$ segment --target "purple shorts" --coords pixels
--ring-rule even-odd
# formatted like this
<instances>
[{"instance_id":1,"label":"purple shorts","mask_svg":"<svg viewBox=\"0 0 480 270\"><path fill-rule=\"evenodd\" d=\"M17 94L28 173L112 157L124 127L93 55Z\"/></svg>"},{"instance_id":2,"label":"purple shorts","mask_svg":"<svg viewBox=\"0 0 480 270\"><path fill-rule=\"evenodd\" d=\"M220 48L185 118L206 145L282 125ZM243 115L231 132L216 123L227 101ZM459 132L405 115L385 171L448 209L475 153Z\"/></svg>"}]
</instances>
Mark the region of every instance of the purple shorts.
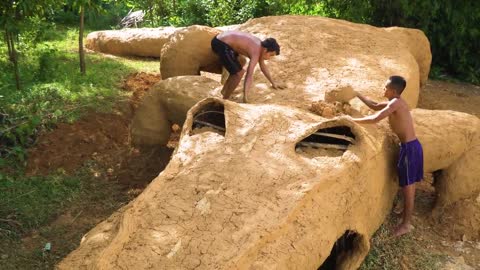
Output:
<instances>
[{"instance_id":1,"label":"purple shorts","mask_svg":"<svg viewBox=\"0 0 480 270\"><path fill-rule=\"evenodd\" d=\"M419 139L414 140L406 143L400 143L400 149L398 162L397 166L399 179L399 183L400 187L408 186L423 179L423 153L422 146L418 140Z\"/></svg>"}]
</instances>

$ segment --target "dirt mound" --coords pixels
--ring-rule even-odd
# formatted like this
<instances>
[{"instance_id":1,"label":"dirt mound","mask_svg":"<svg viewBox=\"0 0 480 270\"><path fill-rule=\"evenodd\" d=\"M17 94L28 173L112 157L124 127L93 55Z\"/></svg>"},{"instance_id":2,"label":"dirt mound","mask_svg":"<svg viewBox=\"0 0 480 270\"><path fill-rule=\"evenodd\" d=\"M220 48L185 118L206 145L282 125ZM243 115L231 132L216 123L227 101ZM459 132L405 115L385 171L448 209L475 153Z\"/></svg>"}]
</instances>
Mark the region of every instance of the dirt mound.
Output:
<instances>
[{"instance_id":1,"label":"dirt mound","mask_svg":"<svg viewBox=\"0 0 480 270\"><path fill-rule=\"evenodd\" d=\"M117 181L124 189L143 189L165 167L169 160L173 149L165 147L134 148L130 145L129 126L131 116L118 114L107 114L91 113L72 124L61 124L54 130L40 136L35 147L29 149L29 157L27 163L27 175L45 175L60 170L68 174L72 174L90 161L94 161L94 167L89 167L93 176L100 179Z\"/></svg>"},{"instance_id":2,"label":"dirt mound","mask_svg":"<svg viewBox=\"0 0 480 270\"><path fill-rule=\"evenodd\" d=\"M72 124L61 123L52 131L44 134L40 136L38 142L33 148L29 149L27 171L28 174L47 174L58 169L62 169L69 173L78 169L86 160L93 159L107 159L119 149L123 149L129 145L129 131L128 133L129 120L128 116L113 114L90 113L81 119Z\"/></svg>"},{"instance_id":3,"label":"dirt mound","mask_svg":"<svg viewBox=\"0 0 480 270\"><path fill-rule=\"evenodd\" d=\"M384 29L394 35L396 40L400 41L402 44L406 45L410 52L416 60L420 74L420 86L422 87L426 85L428 77L430 70L430 66L432 59L432 55L424 52L430 51L430 45L424 34L421 30L398 27L392 27Z\"/></svg>"},{"instance_id":4,"label":"dirt mound","mask_svg":"<svg viewBox=\"0 0 480 270\"><path fill-rule=\"evenodd\" d=\"M316 114L327 118L331 118L335 116L344 115L350 115L351 113L351 106L349 103L333 102L332 103L323 101L318 101L311 104L310 111Z\"/></svg>"},{"instance_id":5,"label":"dirt mound","mask_svg":"<svg viewBox=\"0 0 480 270\"><path fill-rule=\"evenodd\" d=\"M129 128L133 113L141 99L156 82L160 81L160 75L142 72L130 74L124 81L122 88L132 93L129 103L120 103L112 114L90 112L73 124L61 123L52 131L40 135L35 146L29 150L27 164L27 175L45 175L60 170L69 174L73 173L89 161L94 161L97 167L92 169L94 177L117 181L123 187L129 189L143 189L166 166L173 151L172 147L161 147L133 148L131 145ZM172 143L178 140L178 127L177 132L173 132Z\"/></svg>"},{"instance_id":6,"label":"dirt mound","mask_svg":"<svg viewBox=\"0 0 480 270\"><path fill-rule=\"evenodd\" d=\"M139 72L137 73L133 73L128 76L124 81L122 85L122 88L127 91L132 92L132 95L130 99L131 104L133 109L136 110L138 107L142 99L145 94L153 85L161 80L160 74L154 74L143 72Z\"/></svg>"}]
</instances>

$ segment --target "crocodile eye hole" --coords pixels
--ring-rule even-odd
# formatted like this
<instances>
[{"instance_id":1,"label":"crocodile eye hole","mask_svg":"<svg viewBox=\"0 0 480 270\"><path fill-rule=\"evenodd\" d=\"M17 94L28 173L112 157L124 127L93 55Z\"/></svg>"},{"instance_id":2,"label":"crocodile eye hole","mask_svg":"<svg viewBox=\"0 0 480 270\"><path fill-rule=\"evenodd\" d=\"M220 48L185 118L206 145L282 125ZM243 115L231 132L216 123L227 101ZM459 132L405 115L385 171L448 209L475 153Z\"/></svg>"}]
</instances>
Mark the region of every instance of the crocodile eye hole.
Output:
<instances>
[{"instance_id":1,"label":"crocodile eye hole","mask_svg":"<svg viewBox=\"0 0 480 270\"><path fill-rule=\"evenodd\" d=\"M355 144L355 136L352 132L350 127L346 126L333 126L335 127L322 128L302 140L296 144L295 149L296 152L310 158L321 156L335 157L336 156L342 156L351 144Z\"/></svg>"},{"instance_id":2,"label":"crocodile eye hole","mask_svg":"<svg viewBox=\"0 0 480 270\"><path fill-rule=\"evenodd\" d=\"M225 136L226 126L224 108L224 104L216 102L212 102L207 104L206 104L201 108L194 114L193 119L192 128L189 135L194 135L199 134L205 132L213 132L223 136Z\"/></svg>"}]
</instances>

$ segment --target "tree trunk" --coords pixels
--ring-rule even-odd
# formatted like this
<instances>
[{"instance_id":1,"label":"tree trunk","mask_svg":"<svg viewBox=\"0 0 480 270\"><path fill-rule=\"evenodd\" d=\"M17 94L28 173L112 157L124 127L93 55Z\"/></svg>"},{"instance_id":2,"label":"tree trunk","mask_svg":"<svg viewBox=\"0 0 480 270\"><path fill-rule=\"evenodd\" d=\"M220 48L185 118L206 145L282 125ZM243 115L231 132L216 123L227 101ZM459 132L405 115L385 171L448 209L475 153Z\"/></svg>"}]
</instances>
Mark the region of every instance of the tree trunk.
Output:
<instances>
[{"instance_id":1,"label":"tree trunk","mask_svg":"<svg viewBox=\"0 0 480 270\"><path fill-rule=\"evenodd\" d=\"M16 83L16 89L20 91L21 86L20 85L20 80L18 64L16 51L15 49L14 38L13 33L12 33L7 30L6 29L5 34L5 35L7 43L9 57L9 61L13 63L15 79Z\"/></svg>"},{"instance_id":2,"label":"tree trunk","mask_svg":"<svg viewBox=\"0 0 480 270\"><path fill-rule=\"evenodd\" d=\"M86 71L85 60L85 56L83 44L84 23L84 7L82 4L80 11L80 20L79 39L79 50L80 66L80 70L82 75L85 75Z\"/></svg>"}]
</instances>

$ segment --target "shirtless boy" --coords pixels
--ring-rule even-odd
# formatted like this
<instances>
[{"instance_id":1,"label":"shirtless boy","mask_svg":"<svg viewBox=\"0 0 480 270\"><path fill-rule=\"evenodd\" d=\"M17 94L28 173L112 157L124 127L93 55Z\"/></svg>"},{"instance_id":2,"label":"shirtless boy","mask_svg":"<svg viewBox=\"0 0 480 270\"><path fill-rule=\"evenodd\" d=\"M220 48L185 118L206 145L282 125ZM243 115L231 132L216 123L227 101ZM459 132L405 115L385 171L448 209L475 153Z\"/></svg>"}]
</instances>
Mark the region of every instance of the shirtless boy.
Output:
<instances>
[{"instance_id":1,"label":"shirtless boy","mask_svg":"<svg viewBox=\"0 0 480 270\"><path fill-rule=\"evenodd\" d=\"M378 112L372 115L360 118L353 118L352 120L359 123L376 123L388 116L390 126L393 132L397 135L401 142L399 157L397 165L400 186L404 197L404 208L402 216L402 221L394 231L394 236L400 236L409 232L414 227L411 225L414 206L415 188L415 183L423 180L423 152L422 147L415 134L412 117L407 104L400 96L406 86L406 82L404 78L400 76L391 76L386 83L384 90L384 96L390 101L379 103L375 102L356 92L356 96L369 107Z\"/></svg>"},{"instance_id":2,"label":"shirtless boy","mask_svg":"<svg viewBox=\"0 0 480 270\"><path fill-rule=\"evenodd\" d=\"M248 33L237 31L225 31L212 39L211 44L212 49L219 57L223 65L228 71L230 75L225 83L221 92L224 99L228 99L239 83L245 73L246 73L243 89L243 102L248 103L248 92L252 84L255 66L259 63L261 71L270 82L274 89L283 88L274 83L267 67L263 60L268 60L272 57L280 54L280 47L274 38L268 38L263 41L256 37ZM246 72L237 58L240 54L250 58Z\"/></svg>"}]
</instances>

